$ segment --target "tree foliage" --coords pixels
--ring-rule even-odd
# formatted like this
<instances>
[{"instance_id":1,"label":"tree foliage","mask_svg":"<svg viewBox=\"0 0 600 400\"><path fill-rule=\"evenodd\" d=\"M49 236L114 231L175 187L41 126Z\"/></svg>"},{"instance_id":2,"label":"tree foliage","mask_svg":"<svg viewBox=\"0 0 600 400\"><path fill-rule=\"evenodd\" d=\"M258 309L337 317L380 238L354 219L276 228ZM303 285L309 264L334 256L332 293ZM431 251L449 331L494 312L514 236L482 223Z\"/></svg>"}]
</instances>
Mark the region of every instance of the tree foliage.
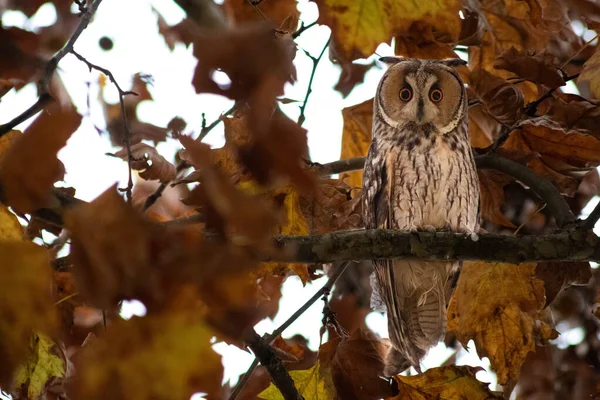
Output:
<instances>
[{"instance_id":1,"label":"tree foliage","mask_svg":"<svg viewBox=\"0 0 600 400\"><path fill-rule=\"evenodd\" d=\"M213 399L361 399L508 398L515 389L519 399L554 398L585 399L600 395L599 328L600 277L588 260L598 260L600 239L591 231L600 214L598 206L584 222L576 219L593 197L600 194L600 56L596 46L600 23L600 6L589 0L445 0L437 1L347 0L313 0L320 12L317 22L302 24L295 0L225 0L220 6L209 0L177 1L188 17L172 27L158 14L156 26L169 48L192 46L197 63L191 84L197 93L213 93L236 101L233 107L195 135L177 115L163 128L137 119L138 103L153 99L148 77L137 73L130 84L118 82L99 60L91 61L73 48L103 0L51 0L58 16L54 25L33 31L14 27L0 27L0 97L35 81L40 96L32 106L0 124L0 386L16 398L123 399L186 399L198 391ZM341 110L344 121L340 162L323 165L310 161L304 112L317 68L328 48L330 60L340 66L340 80L330 85L345 97L378 66L374 52L381 43L393 44L396 56L424 58L467 57L469 65L458 69L467 85L471 142L479 170L482 226L480 237L452 239L452 234L397 236L374 232L328 235L336 231L360 229L360 169L371 139L372 99ZM491 389L476 378L477 368L454 365L453 358L417 376L381 377L389 342L367 329L370 259L396 250L406 256L424 259L467 258L449 309L446 345L453 350L472 345L479 357L488 357L500 387ZM107 140L122 149L111 155L129 164L129 184L124 188L112 187L90 203L75 198L76 188L59 188L65 170L57 155L87 116L74 106L56 70L64 56L74 57L101 76L100 86L115 85L120 103L110 104L101 97ZM302 337L281 338L286 326L261 339L252 328L260 321L277 315L282 282L292 274L307 282L329 274L329 281L311 301L332 296L323 309L323 331L329 338L313 353ZM295 58L300 54L295 39L316 24L329 27L332 36L319 56L308 54L314 65L297 122L282 111L284 85L296 82ZM211 344L214 338L252 351L262 366L251 368L236 388L221 384L224 369ZM124 320L118 315L122 300L139 299L147 308L147 316ZM47 1L0 2L0 14L12 9L31 17ZM226 143L215 150L201 141L219 122L224 124ZM557 346L558 331L574 328L582 332L582 343ZM158 152L157 143L177 143L181 150L174 155ZM347 263L341 240L365 259ZM232 83L223 86L213 80L215 70L226 73ZM514 253L492 251L513 236ZM42 231L56 236L52 244L42 241ZM30 118L33 122L23 131L14 129Z\"/></svg>"}]
</instances>

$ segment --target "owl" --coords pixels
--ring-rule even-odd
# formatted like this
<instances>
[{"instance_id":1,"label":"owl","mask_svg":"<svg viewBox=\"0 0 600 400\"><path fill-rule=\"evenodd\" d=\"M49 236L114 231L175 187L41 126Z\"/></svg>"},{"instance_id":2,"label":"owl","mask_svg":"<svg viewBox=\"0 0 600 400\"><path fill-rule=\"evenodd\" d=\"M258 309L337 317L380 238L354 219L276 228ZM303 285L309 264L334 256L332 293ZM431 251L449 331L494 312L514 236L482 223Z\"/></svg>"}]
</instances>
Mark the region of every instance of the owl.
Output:
<instances>
[{"instance_id":1,"label":"owl","mask_svg":"<svg viewBox=\"0 0 600 400\"><path fill-rule=\"evenodd\" d=\"M364 168L362 197L363 221L366 229L393 229L407 231L449 231L473 234L479 229L479 183L468 134L467 96L463 82L454 67L466 64L461 60L426 60L385 57L381 60L390 66L379 82L375 97L371 144ZM446 328L446 308L457 281L462 263L398 259L374 261L372 307L387 312L391 349L385 361L385 376L393 376L413 365L420 373L420 361L428 350L443 338Z\"/></svg>"}]
</instances>

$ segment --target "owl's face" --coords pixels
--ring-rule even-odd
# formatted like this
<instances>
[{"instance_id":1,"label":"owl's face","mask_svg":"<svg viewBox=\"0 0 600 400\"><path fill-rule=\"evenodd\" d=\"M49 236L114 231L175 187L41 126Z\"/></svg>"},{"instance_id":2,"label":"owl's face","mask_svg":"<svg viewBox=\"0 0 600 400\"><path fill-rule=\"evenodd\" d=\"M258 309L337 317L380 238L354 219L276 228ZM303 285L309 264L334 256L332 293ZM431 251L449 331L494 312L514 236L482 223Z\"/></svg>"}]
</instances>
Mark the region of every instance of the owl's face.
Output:
<instances>
[{"instance_id":1,"label":"owl's face","mask_svg":"<svg viewBox=\"0 0 600 400\"><path fill-rule=\"evenodd\" d=\"M466 93L462 80L452 66L461 64L460 60L448 60L442 61L407 59L392 59L392 64L381 79L378 87L376 108L379 115L390 125L394 127L401 127L408 122L412 124L433 126L438 133L444 134L454 129L461 120L465 111Z\"/></svg>"}]
</instances>

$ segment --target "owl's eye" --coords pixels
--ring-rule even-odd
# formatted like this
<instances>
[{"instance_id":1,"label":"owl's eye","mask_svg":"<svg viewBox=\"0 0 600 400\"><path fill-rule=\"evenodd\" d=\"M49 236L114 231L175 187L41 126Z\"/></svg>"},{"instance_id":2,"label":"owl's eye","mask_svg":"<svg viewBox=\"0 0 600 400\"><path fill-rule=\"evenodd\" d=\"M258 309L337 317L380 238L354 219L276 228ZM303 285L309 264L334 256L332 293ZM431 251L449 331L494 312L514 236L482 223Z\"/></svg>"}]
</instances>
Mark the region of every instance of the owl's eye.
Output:
<instances>
[{"instance_id":1,"label":"owl's eye","mask_svg":"<svg viewBox=\"0 0 600 400\"><path fill-rule=\"evenodd\" d=\"M409 102L412 98L413 95L412 90L410 87L405 87L400 90L399 95L400 99L404 102Z\"/></svg>"},{"instance_id":2,"label":"owl's eye","mask_svg":"<svg viewBox=\"0 0 600 400\"><path fill-rule=\"evenodd\" d=\"M429 96L431 101L435 103L437 103L441 101L443 97L443 94L441 90L439 89L433 89L432 91L431 89Z\"/></svg>"}]
</instances>

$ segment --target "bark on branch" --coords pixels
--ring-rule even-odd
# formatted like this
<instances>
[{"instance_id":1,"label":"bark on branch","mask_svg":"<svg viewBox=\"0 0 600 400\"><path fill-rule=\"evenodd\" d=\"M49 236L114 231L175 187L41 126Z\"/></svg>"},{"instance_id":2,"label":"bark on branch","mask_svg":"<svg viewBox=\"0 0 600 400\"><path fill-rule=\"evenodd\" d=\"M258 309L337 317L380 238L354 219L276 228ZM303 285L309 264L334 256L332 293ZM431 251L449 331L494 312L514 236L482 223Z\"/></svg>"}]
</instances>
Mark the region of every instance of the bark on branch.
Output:
<instances>
[{"instance_id":1,"label":"bark on branch","mask_svg":"<svg viewBox=\"0 0 600 400\"><path fill-rule=\"evenodd\" d=\"M496 262L518 263L532 261L600 261L600 240L593 232L570 229L547 235L512 236L492 234L480 234L475 236L445 232L418 232L414 233L389 230L367 230L339 231L321 235L305 236L280 236L273 239L281 251L270 256L268 261L292 263L328 263L336 261L351 261L375 259L464 260L478 260Z\"/></svg>"}]
</instances>

